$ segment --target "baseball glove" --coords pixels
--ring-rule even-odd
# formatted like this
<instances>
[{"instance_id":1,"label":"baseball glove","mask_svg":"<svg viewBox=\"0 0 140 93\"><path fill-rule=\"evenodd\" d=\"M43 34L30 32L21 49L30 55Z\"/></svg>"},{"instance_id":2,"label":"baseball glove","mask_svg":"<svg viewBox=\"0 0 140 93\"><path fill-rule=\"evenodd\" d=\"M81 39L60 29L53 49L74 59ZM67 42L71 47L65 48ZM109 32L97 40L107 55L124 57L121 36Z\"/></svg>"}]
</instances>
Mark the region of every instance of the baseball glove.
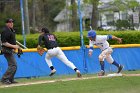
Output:
<instances>
[{"instance_id":1,"label":"baseball glove","mask_svg":"<svg viewBox=\"0 0 140 93\"><path fill-rule=\"evenodd\" d=\"M45 49L39 46L37 48L37 52L38 52L41 57L45 51Z\"/></svg>"}]
</instances>

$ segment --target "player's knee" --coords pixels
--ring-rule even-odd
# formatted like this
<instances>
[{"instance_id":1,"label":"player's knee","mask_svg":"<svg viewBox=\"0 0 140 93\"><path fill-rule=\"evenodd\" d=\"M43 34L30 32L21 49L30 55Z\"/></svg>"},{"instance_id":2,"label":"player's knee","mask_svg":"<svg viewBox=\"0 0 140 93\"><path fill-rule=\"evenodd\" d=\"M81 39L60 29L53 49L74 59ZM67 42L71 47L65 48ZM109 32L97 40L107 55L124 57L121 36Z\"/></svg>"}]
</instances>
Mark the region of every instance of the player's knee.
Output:
<instances>
[{"instance_id":1,"label":"player's knee","mask_svg":"<svg viewBox=\"0 0 140 93\"><path fill-rule=\"evenodd\" d=\"M103 61L103 56L99 56L99 61Z\"/></svg>"}]
</instances>

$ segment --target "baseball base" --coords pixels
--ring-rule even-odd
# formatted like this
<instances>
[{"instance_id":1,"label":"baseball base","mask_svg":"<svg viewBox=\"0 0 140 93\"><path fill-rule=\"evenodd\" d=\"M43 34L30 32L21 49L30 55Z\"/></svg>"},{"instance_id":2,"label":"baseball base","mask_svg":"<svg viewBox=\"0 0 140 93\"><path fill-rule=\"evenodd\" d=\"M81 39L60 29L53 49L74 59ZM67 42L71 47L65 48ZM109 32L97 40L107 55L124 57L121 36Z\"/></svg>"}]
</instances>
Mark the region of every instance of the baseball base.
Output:
<instances>
[{"instance_id":1,"label":"baseball base","mask_svg":"<svg viewBox=\"0 0 140 93\"><path fill-rule=\"evenodd\" d=\"M122 73L114 73L112 74L111 74L106 75L110 77L119 76L123 76Z\"/></svg>"}]
</instances>

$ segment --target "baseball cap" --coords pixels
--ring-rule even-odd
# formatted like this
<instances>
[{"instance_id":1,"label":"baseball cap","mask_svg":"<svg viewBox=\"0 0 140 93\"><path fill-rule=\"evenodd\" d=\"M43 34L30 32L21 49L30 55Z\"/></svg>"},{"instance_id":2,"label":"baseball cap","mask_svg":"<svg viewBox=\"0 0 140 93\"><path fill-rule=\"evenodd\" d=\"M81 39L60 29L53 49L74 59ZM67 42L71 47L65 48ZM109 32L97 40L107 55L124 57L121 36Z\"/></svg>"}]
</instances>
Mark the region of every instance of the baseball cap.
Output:
<instances>
[{"instance_id":1,"label":"baseball cap","mask_svg":"<svg viewBox=\"0 0 140 93\"><path fill-rule=\"evenodd\" d=\"M94 30L90 30L89 32L88 30L88 34L87 37L92 37L93 39L96 35L96 32Z\"/></svg>"},{"instance_id":2,"label":"baseball cap","mask_svg":"<svg viewBox=\"0 0 140 93\"><path fill-rule=\"evenodd\" d=\"M10 23L15 21L11 18L7 18L9 19L6 19L6 23Z\"/></svg>"},{"instance_id":3,"label":"baseball cap","mask_svg":"<svg viewBox=\"0 0 140 93\"><path fill-rule=\"evenodd\" d=\"M41 32L49 33L49 32L48 28L45 27L41 29Z\"/></svg>"}]
</instances>

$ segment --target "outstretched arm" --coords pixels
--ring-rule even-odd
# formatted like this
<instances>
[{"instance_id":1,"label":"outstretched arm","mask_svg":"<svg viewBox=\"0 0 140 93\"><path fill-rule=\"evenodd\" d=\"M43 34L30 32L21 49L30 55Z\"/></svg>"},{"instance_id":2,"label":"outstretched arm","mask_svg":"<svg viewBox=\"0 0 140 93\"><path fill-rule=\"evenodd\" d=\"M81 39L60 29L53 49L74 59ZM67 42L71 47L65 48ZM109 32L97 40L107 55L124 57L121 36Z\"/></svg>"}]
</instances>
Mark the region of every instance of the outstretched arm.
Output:
<instances>
[{"instance_id":1,"label":"outstretched arm","mask_svg":"<svg viewBox=\"0 0 140 93\"><path fill-rule=\"evenodd\" d=\"M122 43L122 38L119 38L115 36L112 36L113 41L114 40L117 40L119 42L117 43Z\"/></svg>"},{"instance_id":2,"label":"outstretched arm","mask_svg":"<svg viewBox=\"0 0 140 93\"><path fill-rule=\"evenodd\" d=\"M90 57L92 54L93 50L93 46L94 46L92 41L90 39L89 44L89 53L88 53Z\"/></svg>"},{"instance_id":3,"label":"outstretched arm","mask_svg":"<svg viewBox=\"0 0 140 93\"><path fill-rule=\"evenodd\" d=\"M37 51L41 57L45 51L46 50L42 47L41 46L41 42L43 38L43 36L41 34L38 39L38 42Z\"/></svg>"}]
</instances>

